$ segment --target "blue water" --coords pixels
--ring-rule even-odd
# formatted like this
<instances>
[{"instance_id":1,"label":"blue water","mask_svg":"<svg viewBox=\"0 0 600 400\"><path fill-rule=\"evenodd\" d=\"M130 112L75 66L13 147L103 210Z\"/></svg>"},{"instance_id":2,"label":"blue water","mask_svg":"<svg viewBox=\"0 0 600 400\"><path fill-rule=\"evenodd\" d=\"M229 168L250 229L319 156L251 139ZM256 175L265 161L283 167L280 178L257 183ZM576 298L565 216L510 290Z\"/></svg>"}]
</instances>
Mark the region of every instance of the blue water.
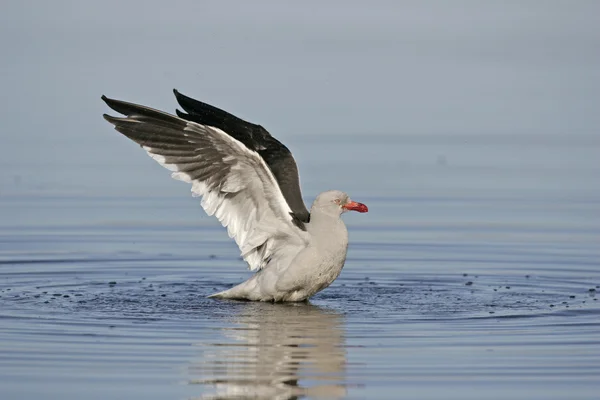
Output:
<instances>
[{"instance_id":1,"label":"blue water","mask_svg":"<svg viewBox=\"0 0 600 400\"><path fill-rule=\"evenodd\" d=\"M70 154L59 162L20 163L14 159L0 174L0 389L3 399L237 398L466 399L497 398L530 399L597 399L600 392L600 228L600 142L593 137L503 136L370 136L308 136L283 138L298 159L307 204L322 190L340 189L369 206L369 214L348 213L344 217L350 232L349 258L339 279L307 304L289 305L208 300L206 296L248 278L239 250L215 220L205 215L185 184L174 181L136 146L117 136L109 145L76 143L57 151Z\"/></svg>"}]
</instances>

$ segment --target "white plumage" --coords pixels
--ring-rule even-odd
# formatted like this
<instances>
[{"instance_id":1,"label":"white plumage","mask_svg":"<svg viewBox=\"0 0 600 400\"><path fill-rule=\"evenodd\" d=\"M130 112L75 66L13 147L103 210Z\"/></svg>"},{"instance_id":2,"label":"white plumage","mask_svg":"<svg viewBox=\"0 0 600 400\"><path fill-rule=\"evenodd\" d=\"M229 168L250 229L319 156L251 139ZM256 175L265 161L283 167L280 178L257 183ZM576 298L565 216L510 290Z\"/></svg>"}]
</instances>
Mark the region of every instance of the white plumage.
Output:
<instances>
[{"instance_id":1,"label":"white plumage","mask_svg":"<svg viewBox=\"0 0 600 400\"><path fill-rule=\"evenodd\" d=\"M283 245L290 254L296 254L308 244L307 234L293 225L290 215L291 211L284 198L275 179L259 154L247 148L218 128L203 126L188 121L185 130L210 136L220 149L228 149L222 157L222 162L231 166L227 175L216 187L210 188L201 180L193 179L185 172L181 172L177 164L169 164L159 150L146 146L142 146L152 158L164 167L174 172L170 175L175 179L192 184L191 190L194 196L202 197L201 205L209 216L215 215L228 232L229 236L235 240L241 251L241 255L253 271L262 269L274 253Z\"/></svg>"}]
</instances>

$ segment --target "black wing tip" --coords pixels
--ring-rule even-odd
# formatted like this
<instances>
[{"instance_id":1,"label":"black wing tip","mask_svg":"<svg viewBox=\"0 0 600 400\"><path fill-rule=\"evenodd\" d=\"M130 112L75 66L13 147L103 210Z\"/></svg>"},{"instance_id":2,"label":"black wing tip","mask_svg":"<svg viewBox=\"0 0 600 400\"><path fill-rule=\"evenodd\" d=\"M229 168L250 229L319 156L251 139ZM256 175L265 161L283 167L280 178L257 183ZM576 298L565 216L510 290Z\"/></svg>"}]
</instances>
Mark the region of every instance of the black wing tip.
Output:
<instances>
[{"instance_id":1,"label":"black wing tip","mask_svg":"<svg viewBox=\"0 0 600 400\"><path fill-rule=\"evenodd\" d=\"M106 114L104 114L102 115L105 120L113 125L115 125L115 127L118 120L118 117L116 117Z\"/></svg>"},{"instance_id":2,"label":"black wing tip","mask_svg":"<svg viewBox=\"0 0 600 400\"><path fill-rule=\"evenodd\" d=\"M123 112L119 110L119 104L123 103L123 102L108 97L104 95L102 95L101 98L109 107L115 111L120 112L118 113L124 114Z\"/></svg>"},{"instance_id":3,"label":"black wing tip","mask_svg":"<svg viewBox=\"0 0 600 400\"><path fill-rule=\"evenodd\" d=\"M115 117L109 115L105 113L101 115L106 121L114 125L116 124L116 122ZM111 105L110 105L113 100L107 97L107 96L103 94L102 93L101 98L108 106L112 108Z\"/></svg>"},{"instance_id":4,"label":"black wing tip","mask_svg":"<svg viewBox=\"0 0 600 400\"><path fill-rule=\"evenodd\" d=\"M104 101L110 108L110 105L113 100L109 98L105 95L104 94L101 96L101 100Z\"/></svg>"},{"instance_id":5,"label":"black wing tip","mask_svg":"<svg viewBox=\"0 0 600 400\"><path fill-rule=\"evenodd\" d=\"M119 101L112 98L110 98L103 94L101 97L101 98L107 105L111 105L109 104L117 102Z\"/></svg>"},{"instance_id":6,"label":"black wing tip","mask_svg":"<svg viewBox=\"0 0 600 400\"><path fill-rule=\"evenodd\" d=\"M188 99L189 98L181 93L181 92L174 88L173 91L175 97L178 103L181 103L181 101L184 101Z\"/></svg>"},{"instance_id":7,"label":"black wing tip","mask_svg":"<svg viewBox=\"0 0 600 400\"><path fill-rule=\"evenodd\" d=\"M191 98L183 94L179 91L177 89L173 89L173 92L177 101L181 106L185 108L185 107L183 103L189 104L188 105L195 102L202 103L197 100Z\"/></svg>"},{"instance_id":8,"label":"black wing tip","mask_svg":"<svg viewBox=\"0 0 600 400\"><path fill-rule=\"evenodd\" d=\"M184 119L189 120L190 117L189 114L183 112L178 109L175 110L178 117Z\"/></svg>"},{"instance_id":9,"label":"black wing tip","mask_svg":"<svg viewBox=\"0 0 600 400\"><path fill-rule=\"evenodd\" d=\"M102 116L106 121L115 126L115 129L117 129L117 125L125 123L134 122L136 121L131 119L127 117L124 117L114 116L107 114L103 114Z\"/></svg>"}]
</instances>

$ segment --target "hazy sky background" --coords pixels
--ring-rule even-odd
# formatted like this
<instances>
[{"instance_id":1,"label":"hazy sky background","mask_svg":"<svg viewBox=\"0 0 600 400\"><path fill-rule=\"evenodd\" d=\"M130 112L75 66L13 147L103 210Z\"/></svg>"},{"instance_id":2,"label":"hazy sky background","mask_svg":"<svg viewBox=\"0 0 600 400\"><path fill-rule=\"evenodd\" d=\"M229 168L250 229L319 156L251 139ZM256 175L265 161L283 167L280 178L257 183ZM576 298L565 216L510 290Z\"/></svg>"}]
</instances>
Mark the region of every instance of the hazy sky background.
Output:
<instances>
[{"instance_id":1,"label":"hazy sky background","mask_svg":"<svg viewBox=\"0 0 600 400\"><path fill-rule=\"evenodd\" d=\"M598 137L600 125L600 1L348 1L306 2L278 1L100 1L56 1L3 1L0 17L0 83L3 91L0 100L0 151L5 179L18 164L32 168L47 163L105 162L113 151L137 151L131 146L121 150L122 141L100 117L107 109L100 99L102 94L174 112L173 88L261 124L286 143L304 134L471 135L588 135Z\"/></svg>"}]
</instances>

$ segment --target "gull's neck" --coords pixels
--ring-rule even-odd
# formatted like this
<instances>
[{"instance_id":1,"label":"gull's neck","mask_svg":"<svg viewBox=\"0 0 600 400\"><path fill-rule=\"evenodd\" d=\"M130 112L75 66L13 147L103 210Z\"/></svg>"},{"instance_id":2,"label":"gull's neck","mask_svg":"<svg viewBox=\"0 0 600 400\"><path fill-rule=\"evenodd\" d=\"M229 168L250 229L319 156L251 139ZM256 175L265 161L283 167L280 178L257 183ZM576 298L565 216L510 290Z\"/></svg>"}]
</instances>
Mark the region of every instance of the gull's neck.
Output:
<instances>
[{"instance_id":1,"label":"gull's neck","mask_svg":"<svg viewBox=\"0 0 600 400\"><path fill-rule=\"evenodd\" d=\"M306 224L308 232L316 239L317 246L321 244L325 246L331 245L335 243L346 246L348 241L348 236L346 227L339 213L327 212L328 210L317 208L311 210L311 214L310 223Z\"/></svg>"}]
</instances>

